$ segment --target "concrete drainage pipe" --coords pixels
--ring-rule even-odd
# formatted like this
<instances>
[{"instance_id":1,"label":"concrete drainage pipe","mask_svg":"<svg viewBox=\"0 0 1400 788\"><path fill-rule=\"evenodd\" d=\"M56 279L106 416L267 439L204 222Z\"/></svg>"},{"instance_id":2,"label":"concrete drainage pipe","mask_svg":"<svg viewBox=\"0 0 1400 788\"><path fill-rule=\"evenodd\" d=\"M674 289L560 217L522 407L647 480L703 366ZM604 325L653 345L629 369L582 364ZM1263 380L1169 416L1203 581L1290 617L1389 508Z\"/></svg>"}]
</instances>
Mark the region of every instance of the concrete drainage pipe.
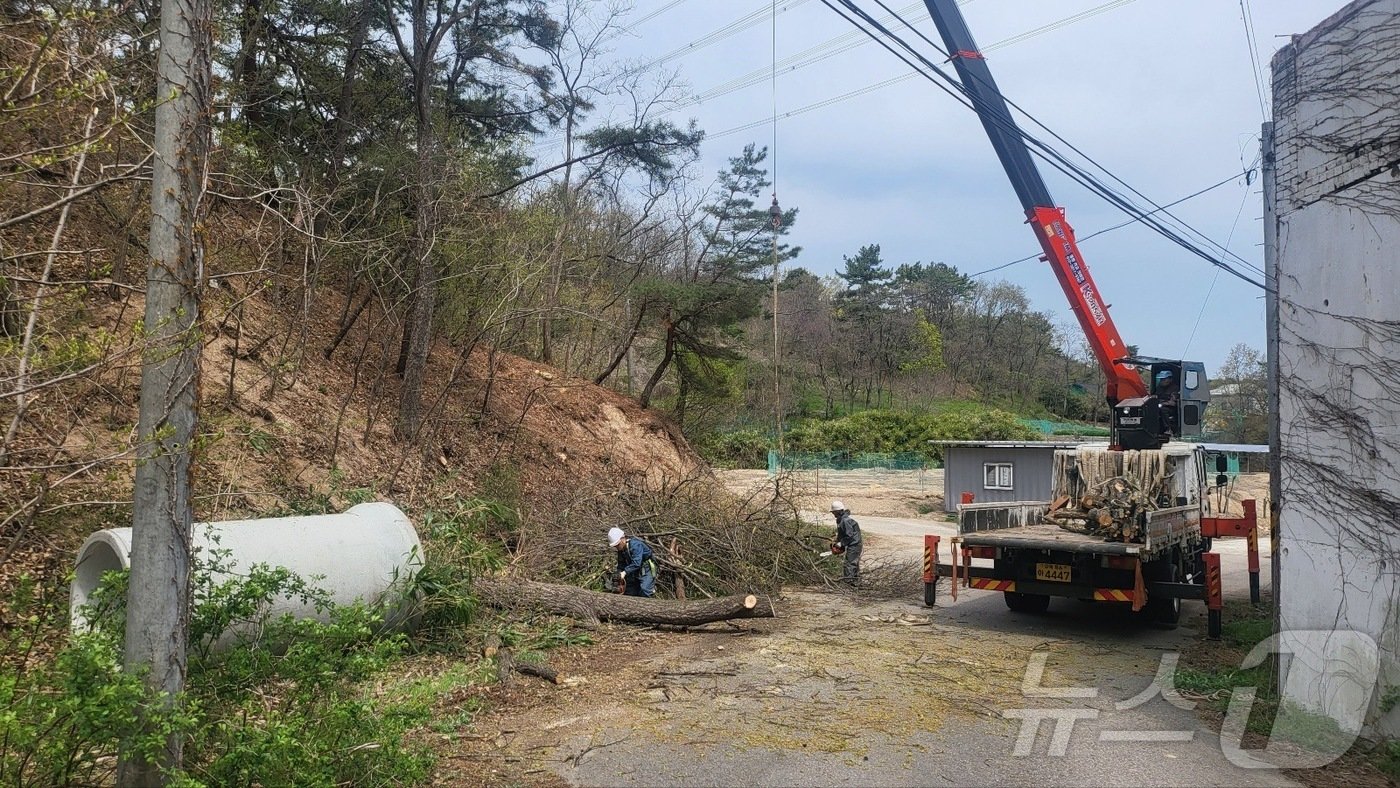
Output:
<instances>
[{"instance_id":1,"label":"concrete drainage pipe","mask_svg":"<svg viewBox=\"0 0 1400 788\"><path fill-rule=\"evenodd\" d=\"M406 584L422 563L422 546L412 525L404 513L390 503L362 503L341 514L274 518L194 524L192 546L207 558L211 550L228 551L222 561L228 571L215 574L216 583L257 563L284 567L326 591L337 606L359 601L378 602L391 587ZM70 594L70 623L76 632L88 626L84 610L105 572L126 569L130 566L131 528L114 528L96 532L87 539L79 551ZM275 599L269 612L275 617L287 612L298 618L319 617L313 606L296 599ZM390 620L397 625L405 624L406 603Z\"/></svg>"}]
</instances>

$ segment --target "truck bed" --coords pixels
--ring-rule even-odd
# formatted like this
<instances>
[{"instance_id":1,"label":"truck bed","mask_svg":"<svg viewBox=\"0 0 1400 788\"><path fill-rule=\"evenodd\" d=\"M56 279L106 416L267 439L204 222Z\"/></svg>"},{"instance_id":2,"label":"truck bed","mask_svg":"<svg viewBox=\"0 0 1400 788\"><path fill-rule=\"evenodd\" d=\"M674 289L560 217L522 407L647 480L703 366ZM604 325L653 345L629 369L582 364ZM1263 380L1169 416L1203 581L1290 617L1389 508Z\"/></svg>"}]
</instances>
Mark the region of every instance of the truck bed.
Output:
<instances>
[{"instance_id":1,"label":"truck bed","mask_svg":"<svg viewBox=\"0 0 1400 788\"><path fill-rule=\"evenodd\" d=\"M1100 555L1128 555L1153 556L1174 546L1200 539L1200 512L1197 506L1185 506L1158 510L1148 513L1145 538L1142 542L1118 542L1063 529L1058 524L1042 521L1049 508L1049 502L1015 502L1001 503L964 504L959 506L959 529L964 545L1059 551Z\"/></svg>"},{"instance_id":2,"label":"truck bed","mask_svg":"<svg viewBox=\"0 0 1400 788\"><path fill-rule=\"evenodd\" d=\"M1142 551L1143 545L1137 543L1107 542L1101 538L1069 531L1050 523L1039 523L1022 526L963 534L963 545L971 546L1011 547L1052 550L1103 555L1135 555Z\"/></svg>"}]
</instances>

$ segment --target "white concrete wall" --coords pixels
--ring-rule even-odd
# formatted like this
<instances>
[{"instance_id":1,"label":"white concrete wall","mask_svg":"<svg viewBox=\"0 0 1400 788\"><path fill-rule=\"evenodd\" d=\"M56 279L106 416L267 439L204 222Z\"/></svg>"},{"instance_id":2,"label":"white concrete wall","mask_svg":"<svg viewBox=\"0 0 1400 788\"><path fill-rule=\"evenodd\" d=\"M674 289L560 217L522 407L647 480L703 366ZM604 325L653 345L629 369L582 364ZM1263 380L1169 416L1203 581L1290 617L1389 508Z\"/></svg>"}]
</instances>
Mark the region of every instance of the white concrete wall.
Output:
<instances>
[{"instance_id":1,"label":"white concrete wall","mask_svg":"<svg viewBox=\"0 0 1400 788\"><path fill-rule=\"evenodd\" d=\"M1324 680L1328 660L1299 654L1292 659L1284 693L1309 709L1339 717L1370 695L1368 721L1384 733L1400 734L1400 710L1382 713L1380 701L1387 691L1400 692L1400 425L1400 0L1357 0L1284 48L1273 58L1277 241L1281 508L1281 629L1286 630L1355 630L1372 637L1380 646L1381 676L1373 687L1362 674L1344 686Z\"/></svg>"}]
</instances>

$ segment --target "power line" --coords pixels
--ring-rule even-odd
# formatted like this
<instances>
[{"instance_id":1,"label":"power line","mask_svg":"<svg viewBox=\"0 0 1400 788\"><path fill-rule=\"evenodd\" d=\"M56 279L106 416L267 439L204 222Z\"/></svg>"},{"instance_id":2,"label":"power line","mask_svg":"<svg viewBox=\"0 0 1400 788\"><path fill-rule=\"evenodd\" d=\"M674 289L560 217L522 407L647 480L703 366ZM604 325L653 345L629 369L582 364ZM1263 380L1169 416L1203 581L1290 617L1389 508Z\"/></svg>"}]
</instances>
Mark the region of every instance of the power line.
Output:
<instances>
[{"instance_id":1,"label":"power line","mask_svg":"<svg viewBox=\"0 0 1400 788\"><path fill-rule=\"evenodd\" d=\"M857 31L852 31L829 39L777 62L776 67L784 74L801 69L868 44L870 40ZM694 96L692 101L678 108L705 102L750 86L770 77L770 68L764 67L718 84ZM906 14L918 9L922 3L916 2L902 9ZM895 20L891 16L884 19L887 23Z\"/></svg>"},{"instance_id":2,"label":"power line","mask_svg":"<svg viewBox=\"0 0 1400 788\"><path fill-rule=\"evenodd\" d=\"M863 31L858 29L830 39L779 61L780 74L785 75L870 43L872 39ZM716 85L660 115L665 117L685 109L761 83L771 76L769 68L760 68L741 76ZM983 48L984 53L1022 42L1110 10L1134 0L1114 0L1108 3L1002 40ZM910 73L896 78L883 80L779 115L784 120L917 77L918 73ZM707 139L723 137L762 126L770 120L765 118L706 135ZM533 144L532 149L538 153L562 146L562 136ZM881 22L899 21L902 26L910 25L894 12L881 18ZM921 1L901 8L901 14L924 7ZM976 0L965 0L958 5L965 6Z\"/></svg>"},{"instance_id":3,"label":"power line","mask_svg":"<svg viewBox=\"0 0 1400 788\"><path fill-rule=\"evenodd\" d=\"M776 0L772 0L771 21L770 91L771 95L772 125L772 145L770 150L772 163L771 171L774 205L777 206L778 170L778 132L777 89L777 13ZM774 309L775 321L775 348L776 346L776 312L777 308L775 303ZM777 277L777 264L775 256L775 269L774 280L776 284ZM777 293L775 283L775 299Z\"/></svg>"},{"instance_id":4,"label":"power line","mask_svg":"<svg viewBox=\"0 0 1400 788\"><path fill-rule=\"evenodd\" d=\"M1048 156L1063 163L1063 167L1048 159L1046 161L1131 215L1141 210L1127 198L1071 162L1064 156L1011 123L1005 130L1026 140L1033 152L1039 147L1043 159ZM997 94L1010 106L1097 169L1155 208L1162 207L1040 121L1033 115L1000 93L995 85L983 85L984 89ZM1171 213L1166 211L1165 216L1176 223L1180 228L1261 275L1265 274L1258 266L1234 253ZM900 44L918 57L943 79L953 84L967 96L968 100L975 103L977 97L945 72L930 63L896 35L887 31ZM1124 5L1134 0L1114 0L1075 16L1081 20ZM1165 236L1197 254L1201 251L1193 245L1186 244L1164 225L1148 223ZM917 34L935 50L946 57L952 58L939 45L922 34ZM848 0L842 0L843 5L854 8L864 19L870 17ZM1208 261L1217 264L1213 255L1201 255ZM880 7L889 10L882 0L874 0ZM1228 269L1235 275L1250 281L1233 270L1232 264ZM993 116L994 122L1001 126L1001 120Z\"/></svg>"},{"instance_id":5,"label":"power line","mask_svg":"<svg viewBox=\"0 0 1400 788\"><path fill-rule=\"evenodd\" d=\"M643 24L671 10L682 3L686 2L686 0L671 0L671 2L667 3L661 7L641 17L633 22L625 30L630 31Z\"/></svg>"},{"instance_id":6,"label":"power line","mask_svg":"<svg viewBox=\"0 0 1400 788\"><path fill-rule=\"evenodd\" d=\"M867 44L870 40L859 29L832 38L778 61L775 67L756 69L746 74L716 85L663 113L662 118L690 107L751 87L771 78L774 68L780 68L779 73L785 75ZM886 80L780 115L787 118L851 98L914 76L910 75L896 80ZM738 126L722 132L707 134L707 138L721 137L760 126L769 121L765 118ZM538 152L554 149L562 145L563 137L559 136L531 145L532 149ZM685 50L697 42L688 45L650 62L655 63ZM922 7L922 2L914 2L900 10L907 13ZM724 26L723 30L748 20L749 15ZM967 5L976 0L962 0L959 5ZM888 22L896 20L893 15L883 18ZM1031 31L1028 37L1045 31ZM1003 45L999 42L988 49L993 49Z\"/></svg>"},{"instance_id":7,"label":"power line","mask_svg":"<svg viewBox=\"0 0 1400 788\"><path fill-rule=\"evenodd\" d=\"M1236 173L1225 179L1166 204L1163 208L1173 207L1207 193L1237 180L1242 176L1248 178L1252 168L1242 173ZM1043 253L1037 253L986 269L974 273L968 274L969 278L975 278L1025 262L1039 259ZM1138 219L1130 219L1123 222L1104 228L1083 236L1077 236L1076 241L1081 243L1110 232L1138 223Z\"/></svg>"},{"instance_id":8,"label":"power line","mask_svg":"<svg viewBox=\"0 0 1400 788\"><path fill-rule=\"evenodd\" d=\"M768 17L770 10L767 6L743 15L682 46L653 59L629 68L629 72L638 73L699 51L759 24ZM554 149L562 145L563 137L558 136L531 145L531 149L538 153ZM673 0L668 5L647 15L619 33L630 31L642 23L686 0ZM789 0L781 6L771 9L773 15L791 10L809 1L807 0ZM693 100L677 106L663 115L664 116L699 102Z\"/></svg>"},{"instance_id":9,"label":"power line","mask_svg":"<svg viewBox=\"0 0 1400 788\"><path fill-rule=\"evenodd\" d=\"M1129 223L1140 222L1195 255L1245 281L1266 289L1266 285L1256 281L1179 233L1186 232L1259 273L1258 266L1234 253L1166 210L1059 135L1024 109L1007 100L1008 104L1110 178L1153 206L1154 210L1146 211L1053 148L1012 124L1007 130L1025 140L1035 154L1074 181L1117 207L1132 217ZM846 100L916 76L922 76L965 106L976 109L976 96L886 26L885 20L876 20L850 0L836 0L846 9L923 64L923 69L829 0L821 1L860 32L889 51L911 68L912 73L889 79L776 116L788 118ZM658 63L721 40L755 24L750 14L652 62ZM1134 0L1112 1L995 45L1007 45L1120 7ZM946 57L946 52L881 0L875 0L890 16L886 18L912 30L935 50ZM771 121L765 118L707 136L717 138L750 130ZM1176 224L1175 228L1154 217L1159 211ZM794 0L782 8L787 10L806 0ZM943 81L937 82L924 68Z\"/></svg>"},{"instance_id":10,"label":"power line","mask_svg":"<svg viewBox=\"0 0 1400 788\"><path fill-rule=\"evenodd\" d=\"M865 86L856 90L816 102L797 109L778 114L778 119L787 119L887 87L894 84L916 78L918 74L908 73ZM769 119L765 118L715 133L706 133L706 139L716 139L760 127L769 123Z\"/></svg>"},{"instance_id":11,"label":"power line","mask_svg":"<svg viewBox=\"0 0 1400 788\"><path fill-rule=\"evenodd\" d=\"M1005 126L1008 133L1019 135L1031 148L1032 152L1075 181L1181 247L1238 278L1262 288L1266 286L1241 272L1223 258L1217 257L1182 235L1178 230L1146 212L1124 196L1047 144L1012 124L992 115L989 122ZM979 98L911 45L860 8L851 0L821 0L824 4L877 41L941 90L952 93L948 86L955 88L962 95L954 94L960 104L976 107ZM1024 109L1017 107L1018 111L1038 126L1045 129L1112 179L1127 186L1123 180L1065 141ZM1186 232L1205 240L1207 244L1220 248L1229 256L1251 265L1167 211L1163 213ZM885 43L884 38L893 41L927 68L927 72ZM885 38L880 36L843 12L834 2L858 17ZM935 50L946 56L941 47L929 42ZM884 3L877 0L881 7L888 10ZM1129 185L1129 190L1141 195Z\"/></svg>"},{"instance_id":12,"label":"power line","mask_svg":"<svg viewBox=\"0 0 1400 788\"><path fill-rule=\"evenodd\" d=\"M643 71L708 47L763 22L769 13L769 7L760 8L712 31L707 34L669 52L632 69L636 71ZM784 4L774 9L773 14L784 13L805 4L809 0L787 0Z\"/></svg>"},{"instance_id":13,"label":"power line","mask_svg":"<svg viewBox=\"0 0 1400 788\"><path fill-rule=\"evenodd\" d=\"M864 30L855 29L780 60L781 74L789 74L872 42ZM769 69L757 69L717 85L661 114L665 117L677 112L758 84L770 77ZM983 48L983 52L990 52L1025 41L1099 14L1133 0L1116 0L1106 5L1066 17ZM912 73L878 82L780 114L780 118L786 119L841 102L919 76ZM727 136L765 125L770 120L765 118L706 135L706 140ZM563 142L563 136L533 144L532 149L539 153L559 147ZM881 19L886 22L898 21L906 28L910 23L892 13ZM923 7L923 3L912 3L900 9L901 14ZM966 0L958 6L966 6L975 0Z\"/></svg>"},{"instance_id":14,"label":"power line","mask_svg":"<svg viewBox=\"0 0 1400 788\"><path fill-rule=\"evenodd\" d=\"M1182 353L1183 358L1187 357L1219 276L1220 272L1218 268L1203 299L1202 304L1185 347ZM1247 176L1247 183L1237 213L1226 240L1226 245L1229 245L1238 226L1250 194L1249 180Z\"/></svg>"},{"instance_id":15,"label":"power line","mask_svg":"<svg viewBox=\"0 0 1400 788\"><path fill-rule=\"evenodd\" d=\"M1261 113L1261 122L1267 121L1269 116L1262 68L1253 23L1251 10L1247 0L1240 0L1241 16L1251 63L1252 75L1254 80Z\"/></svg>"}]
</instances>

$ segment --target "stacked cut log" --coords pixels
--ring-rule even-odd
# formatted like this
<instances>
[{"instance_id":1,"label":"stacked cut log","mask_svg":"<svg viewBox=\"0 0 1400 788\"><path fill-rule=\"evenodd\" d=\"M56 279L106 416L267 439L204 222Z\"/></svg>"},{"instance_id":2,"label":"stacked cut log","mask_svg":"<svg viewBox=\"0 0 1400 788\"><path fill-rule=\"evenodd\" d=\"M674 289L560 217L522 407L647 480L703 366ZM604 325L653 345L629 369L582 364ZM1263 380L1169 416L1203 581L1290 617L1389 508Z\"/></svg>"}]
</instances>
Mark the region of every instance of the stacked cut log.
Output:
<instances>
[{"instance_id":1,"label":"stacked cut log","mask_svg":"<svg viewBox=\"0 0 1400 788\"><path fill-rule=\"evenodd\" d=\"M1114 451L1081 448L1075 453L1057 454L1055 458L1056 489L1065 493L1045 517L1063 529L1117 542L1137 542L1143 539L1147 513L1156 509L1169 477L1165 455L1158 451Z\"/></svg>"}]
</instances>

